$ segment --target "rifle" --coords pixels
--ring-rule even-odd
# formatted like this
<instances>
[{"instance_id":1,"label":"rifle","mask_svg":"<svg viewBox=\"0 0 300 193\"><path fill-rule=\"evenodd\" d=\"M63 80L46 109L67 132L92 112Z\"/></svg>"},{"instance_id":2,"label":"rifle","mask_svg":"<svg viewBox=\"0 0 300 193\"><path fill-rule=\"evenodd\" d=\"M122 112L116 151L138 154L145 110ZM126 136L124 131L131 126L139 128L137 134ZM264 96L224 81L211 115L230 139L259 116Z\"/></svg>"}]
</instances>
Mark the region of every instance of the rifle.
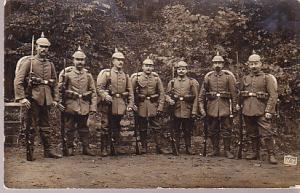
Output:
<instances>
[{"instance_id":1,"label":"rifle","mask_svg":"<svg viewBox=\"0 0 300 193\"><path fill-rule=\"evenodd\" d=\"M234 156L238 159L241 159L242 157L243 141L243 133L245 125L244 119L242 111L242 103L241 94L239 97L239 104L240 108L239 113L239 135L238 139L239 137L238 145L236 153L236 156Z\"/></svg>"},{"instance_id":2,"label":"rifle","mask_svg":"<svg viewBox=\"0 0 300 193\"><path fill-rule=\"evenodd\" d=\"M33 161L33 145L35 145L31 143L34 143L32 139L31 129L31 123L32 125L31 118L31 111L32 110L28 109L26 115L26 123L25 127L26 135L25 133L26 141L26 159L29 161ZM30 70L29 77L27 83L28 91L27 89L28 96L28 100L31 101L32 89L32 82L33 66L32 62L34 49L34 36L33 34L32 39L31 55L30 62Z\"/></svg>"},{"instance_id":3,"label":"rifle","mask_svg":"<svg viewBox=\"0 0 300 193\"><path fill-rule=\"evenodd\" d=\"M177 156L179 155L179 150L176 143L175 134L173 126L171 124L174 120L175 114L175 103L174 105L170 105L169 108L170 123L169 129L170 127L170 138L172 149L173 154ZM175 92L174 94L174 79L175 73L174 66L172 66L172 74L171 89L171 93L170 91L171 96L174 96Z\"/></svg>"},{"instance_id":4,"label":"rifle","mask_svg":"<svg viewBox=\"0 0 300 193\"><path fill-rule=\"evenodd\" d=\"M60 128L62 140L62 148L63 156L68 156L69 153L68 150L66 143L65 130L65 113L63 112L61 112L61 128ZM66 74L65 70L66 66L66 59L64 59L63 67L64 67L62 78L62 85L60 89L61 95L61 105L64 106L65 106L66 96Z\"/></svg>"},{"instance_id":5,"label":"rifle","mask_svg":"<svg viewBox=\"0 0 300 193\"><path fill-rule=\"evenodd\" d=\"M238 159L241 159L242 157L243 141L243 132L245 127L244 116L243 118L242 107L242 99L241 92L239 92L239 97L238 104L240 107L239 112L238 110L239 122L239 130L238 145L235 157ZM237 66L239 66L239 62L238 51L236 53L236 58ZM240 84L239 88L241 86ZM241 91L241 88L240 89Z\"/></svg>"},{"instance_id":6,"label":"rifle","mask_svg":"<svg viewBox=\"0 0 300 193\"><path fill-rule=\"evenodd\" d=\"M136 142L136 154L139 155L142 153L141 150L142 145L141 142L140 134L139 130L138 115L137 109L135 110L134 108L134 133L136 140L135 138ZM138 67L136 68L137 72L137 84L136 91L134 92L136 96L135 98L135 102L139 101L138 100L138 96L137 96L140 91L140 88L138 78L139 77L138 74Z\"/></svg>"},{"instance_id":7,"label":"rifle","mask_svg":"<svg viewBox=\"0 0 300 193\"><path fill-rule=\"evenodd\" d=\"M204 118L203 116L204 132L204 136L203 145L204 147L203 152L203 156L207 156L207 143L208 133L208 129L207 116L205 116ZM204 102L203 107L205 112L207 112L207 102L206 93L204 96Z\"/></svg>"}]
</instances>

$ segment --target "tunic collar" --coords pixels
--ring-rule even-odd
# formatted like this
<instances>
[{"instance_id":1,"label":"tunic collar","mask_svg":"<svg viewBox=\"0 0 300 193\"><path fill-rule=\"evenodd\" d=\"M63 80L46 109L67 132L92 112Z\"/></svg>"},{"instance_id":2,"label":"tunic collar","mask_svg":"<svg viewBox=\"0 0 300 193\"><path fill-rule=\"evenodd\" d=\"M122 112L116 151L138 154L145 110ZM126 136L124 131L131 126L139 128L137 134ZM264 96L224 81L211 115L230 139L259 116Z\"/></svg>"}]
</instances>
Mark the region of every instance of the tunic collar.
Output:
<instances>
[{"instance_id":1,"label":"tunic collar","mask_svg":"<svg viewBox=\"0 0 300 193\"><path fill-rule=\"evenodd\" d=\"M120 70L120 71L114 66L113 68L112 66L112 71L114 71L116 73L123 73L123 69Z\"/></svg>"},{"instance_id":2,"label":"tunic collar","mask_svg":"<svg viewBox=\"0 0 300 193\"><path fill-rule=\"evenodd\" d=\"M187 78L187 76L185 76L182 78L178 76L177 79L180 81L185 81Z\"/></svg>"},{"instance_id":3,"label":"tunic collar","mask_svg":"<svg viewBox=\"0 0 300 193\"><path fill-rule=\"evenodd\" d=\"M221 76L225 73L221 70L219 73L215 71L214 70L214 75L217 76Z\"/></svg>"}]
</instances>

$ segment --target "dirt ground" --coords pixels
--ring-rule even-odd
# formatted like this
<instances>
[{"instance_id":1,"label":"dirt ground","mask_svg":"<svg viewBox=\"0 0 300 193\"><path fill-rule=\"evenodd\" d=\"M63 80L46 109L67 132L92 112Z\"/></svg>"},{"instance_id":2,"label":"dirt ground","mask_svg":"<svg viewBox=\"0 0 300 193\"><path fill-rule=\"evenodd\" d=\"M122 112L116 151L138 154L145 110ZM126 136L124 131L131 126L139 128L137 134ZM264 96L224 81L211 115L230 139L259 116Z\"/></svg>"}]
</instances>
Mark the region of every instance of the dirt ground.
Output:
<instances>
[{"instance_id":1,"label":"dirt ground","mask_svg":"<svg viewBox=\"0 0 300 193\"><path fill-rule=\"evenodd\" d=\"M272 165L257 160L253 161L241 160L231 160L221 157L214 158L197 155L191 156L183 154L179 156L150 154L144 155L125 155L114 157L102 157L98 156L94 157L80 155L79 151L74 157L66 157L59 159L42 158L42 151L40 147L36 148L35 156L37 160L33 162L29 162L25 160L25 150L23 147L15 148L5 148L4 175L4 180L6 187L11 188L113 188L147 188L166 187L189 188L212 187L288 187L296 184L300 184L300 172L299 160L297 166L287 166L283 165L283 155L277 155L280 162L278 165ZM295 156L300 157L300 151L292 153Z\"/></svg>"}]
</instances>

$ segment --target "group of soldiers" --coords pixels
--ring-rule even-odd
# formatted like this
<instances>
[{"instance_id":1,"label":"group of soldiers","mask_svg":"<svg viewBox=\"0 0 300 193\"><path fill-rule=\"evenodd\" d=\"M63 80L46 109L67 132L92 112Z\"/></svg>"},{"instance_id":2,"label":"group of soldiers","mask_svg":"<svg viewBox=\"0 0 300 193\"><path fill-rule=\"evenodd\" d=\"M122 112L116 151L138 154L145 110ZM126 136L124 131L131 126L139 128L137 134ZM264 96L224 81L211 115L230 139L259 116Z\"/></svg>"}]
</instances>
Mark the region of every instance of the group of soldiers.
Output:
<instances>
[{"instance_id":1,"label":"group of soldiers","mask_svg":"<svg viewBox=\"0 0 300 193\"><path fill-rule=\"evenodd\" d=\"M170 110L169 115L172 119L171 127L172 131L172 150L177 156L180 148L180 138L183 132L186 154L193 154L191 141L193 122L200 115L206 119L207 127L207 136L211 141L213 148L211 156L220 156L219 139L223 139L225 157L231 159L235 157L230 150L233 124L230 117L236 115L238 111L242 112L247 130L247 136L251 138L252 151L247 154L246 159L259 159L259 146L265 146L268 152L270 163L276 164L270 119L275 112L275 107L278 95L274 76L261 72L262 63L260 56L256 54L251 55L248 62L251 72L242 78L240 88L237 88L237 81L232 72L223 69L225 60L218 53L212 60L213 71L206 74L201 87L196 79L187 76L188 64L184 61L179 61L175 66L176 76L169 81L166 91L158 74L154 72L154 62L149 57L142 62L142 72L135 73L130 76L123 70L125 58L122 52L117 51L112 55L111 68L102 70L99 74L95 83L91 74L85 68L86 56L80 47L73 55L73 66L65 68L59 73L58 82L54 64L47 59L47 54L51 42L42 35L36 42L36 54L24 59L18 68L14 82L15 96L16 101L22 103L28 110L27 116L29 124L26 130L27 150L27 161L33 161L34 141L36 129L39 129L41 140L44 147L44 158L60 158L61 156L54 153L50 136L51 130L49 122L49 108L53 106L59 108L63 114L64 131L63 137L65 144L63 151L63 156L74 156L74 140L77 132L82 145L82 151L83 155L96 156L89 146L90 133L87 122L89 117L95 115L97 111L101 113L101 152L102 156L113 155L121 154L121 126L120 122L126 113L131 112L135 113L137 128L136 133L141 143L141 153L146 154L148 150L149 129L153 134L157 154L163 154L168 152L162 148L162 132L160 120L166 104Z\"/></svg>"}]
</instances>

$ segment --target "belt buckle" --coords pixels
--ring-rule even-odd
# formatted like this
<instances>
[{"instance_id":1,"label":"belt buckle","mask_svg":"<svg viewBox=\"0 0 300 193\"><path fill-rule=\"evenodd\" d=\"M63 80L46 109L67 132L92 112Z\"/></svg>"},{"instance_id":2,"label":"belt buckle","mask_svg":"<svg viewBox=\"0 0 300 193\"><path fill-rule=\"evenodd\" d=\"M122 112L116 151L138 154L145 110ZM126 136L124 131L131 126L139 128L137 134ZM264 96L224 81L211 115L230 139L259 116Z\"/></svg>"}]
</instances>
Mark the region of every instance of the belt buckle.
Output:
<instances>
[{"instance_id":1,"label":"belt buckle","mask_svg":"<svg viewBox=\"0 0 300 193\"><path fill-rule=\"evenodd\" d=\"M82 98L82 95L80 94L77 96L80 98Z\"/></svg>"},{"instance_id":2,"label":"belt buckle","mask_svg":"<svg viewBox=\"0 0 300 193\"><path fill-rule=\"evenodd\" d=\"M254 93L250 92L249 95L250 96L254 96Z\"/></svg>"},{"instance_id":3,"label":"belt buckle","mask_svg":"<svg viewBox=\"0 0 300 193\"><path fill-rule=\"evenodd\" d=\"M179 100L182 101L185 99L183 97L179 97Z\"/></svg>"},{"instance_id":4,"label":"belt buckle","mask_svg":"<svg viewBox=\"0 0 300 193\"><path fill-rule=\"evenodd\" d=\"M222 95L219 93L217 93L216 96L219 97Z\"/></svg>"},{"instance_id":5,"label":"belt buckle","mask_svg":"<svg viewBox=\"0 0 300 193\"><path fill-rule=\"evenodd\" d=\"M50 82L48 80L44 80L44 84L48 84Z\"/></svg>"},{"instance_id":6,"label":"belt buckle","mask_svg":"<svg viewBox=\"0 0 300 193\"><path fill-rule=\"evenodd\" d=\"M148 97L146 97L147 100L151 100L150 99L149 95Z\"/></svg>"},{"instance_id":7,"label":"belt buckle","mask_svg":"<svg viewBox=\"0 0 300 193\"><path fill-rule=\"evenodd\" d=\"M120 96L120 94L115 94L115 95L118 99Z\"/></svg>"}]
</instances>

